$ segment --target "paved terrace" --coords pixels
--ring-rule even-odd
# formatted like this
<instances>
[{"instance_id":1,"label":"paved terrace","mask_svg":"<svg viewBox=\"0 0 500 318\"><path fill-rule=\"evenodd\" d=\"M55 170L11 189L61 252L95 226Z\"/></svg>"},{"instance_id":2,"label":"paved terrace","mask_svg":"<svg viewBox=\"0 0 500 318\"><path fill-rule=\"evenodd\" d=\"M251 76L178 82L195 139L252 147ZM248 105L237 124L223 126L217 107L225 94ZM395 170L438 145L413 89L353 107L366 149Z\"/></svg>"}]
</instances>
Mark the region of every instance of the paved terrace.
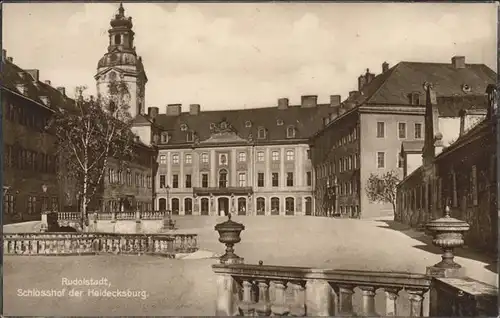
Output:
<instances>
[{"instance_id":1,"label":"paved terrace","mask_svg":"<svg viewBox=\"0 0 500 318\"><path fill-rule=\"evenodd\" d=\"M166 316L213 315L215 306L215 279L210 266L218 261L210 258L173 260L147 256L107 256L59 257L38 257L10 256L4 258L4 314L20 316L99 315L157 315ZM428 246L428 238L424 238L423 234L407 229L392 221L333 219L310 217L242 217L234 216L233 220L244 223L247 229L242 233L242 242L235 246L236 253L245 258L245 263L256 263L260 260L269 265L289 265L365 270L392 270L424 273L426 267L440 261L440 250ZM111 289L130 290L143 290L147 292L147 299L135 298L120 298L90 297L86 295L87 287L83 286L75 288L84 292L83 296L68 297L69 287L64 297L17 297L18 289L62 289L61 278L97 278L106 277L111 284ZM199 234L200 255L210 256L211 252L222 253L224 248L213 228L215 224L226 219L221 217L177 217L177 223L181 229L191 229ZM469 250L458 250L456 261L467 268L469 277L498 286L497 264ZM5 231L29 231L18 226L6 227ZM28 224L29 230L38 228L36 223Z\"/></svg>"}]
</instances>

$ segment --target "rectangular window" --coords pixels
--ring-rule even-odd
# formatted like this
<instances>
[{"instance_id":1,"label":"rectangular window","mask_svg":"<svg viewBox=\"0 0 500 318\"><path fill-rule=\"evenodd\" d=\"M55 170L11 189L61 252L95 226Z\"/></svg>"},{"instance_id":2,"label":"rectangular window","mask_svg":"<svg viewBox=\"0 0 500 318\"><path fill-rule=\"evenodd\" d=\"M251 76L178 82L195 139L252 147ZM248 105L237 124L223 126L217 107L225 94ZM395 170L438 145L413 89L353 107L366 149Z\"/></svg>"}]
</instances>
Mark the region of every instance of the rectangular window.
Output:
<instances>
[{"instance_id":1,"label":"rectangular window","mask_svg":"<svg viewBox=\"0 0 500 318\"><path fill-rule=\"evenodd\" d=\"M185 163L187 164L191 164L192 162L192 155L190 154L186 154L185 157Z\"/></svg>"},{"instance_id":2,"label":"rectangular window","mask_svg":"<svg viewBox=\"0 0 500 318\"><path fill-rule=\"evenodd\" d=\"M341 159L339 159L339 165L338 163L339 168L339 172L343 172L343 167L344 169L343 164L343 160Z\"/></svg>"},{"instance_id":3,"label":"rectangular window","mask_svg":"<svg viewBox=\"0 0 500 318\"><path fill-rule=\"evenodd\" d=\"M208 187L208 173L204 173L201 175L202 177L201 187L206 188Z\"/></svg>"},{"instance_id":4,"label":"rectangular window","mask_svg":"<svg viewBox=\"0 0 500 318\"><path fill-rule=\"evenodd\" d=\"M208 163L209 159L208 157L208 153L202 153L201 156L201 162L204 163Z\"/></svg>"},{"instance_id":5,"label":"rectangular window","mask_svg":"<svg viewBox=\"0 0 500 318\"><path fill-rule=\"evenodd\" d=\"M305 152L307 152L307 159L311 159L311 151L309 149Z\"/></svg>"},{"instance_id":6,"label":"rectangular window","mask_svg":"<svg viewBox=\"0 0 500 318\"><path fill-rule=\"evenodd\" d=\"M238 175L238 179L239 187L245 187L246 185L246 174L244 173L239 173Z\"/></svg>"},{"instance_id":7,"label":"rectangular window","mask_svg":"<svg viewBox=\"0 0 500 318\"><path fill-rule=\"evenodd\" d=\"M165 164L167 163L166 156L164 155L160 155L160 164Z\"/></svg>"},{"instance_id":8,"label":"rectangular window","mask_svg":"<svg viewBox=\"0 0 500 318\"><path fill-rule=\"evenodd\" d=\"M287 175L287 187L293 187L294 185L294 176L293 172L288 172Z\"/></svg>"},{"instance_id":9,"label":"rectangular window","mask_svg":"<svg viewBox=\"0 0 500 318\"><path fill-rule=\"evenodd\" d=\"M185 177L185 187L187 188L191 188L192 184L191 183L191 174L186 174Z\"/></svg>"},{"instance_id":10,"label":"rectangular window","mask_svg":"<svg viewBox=\"0 0 500 318\"><path fill-rule=\"evenodd\" d=\"M135 176L135 186L138 187L140 186L139 172L138 174L136 171ZM113 173L113 181L114 183L114 178L115 176Z\"/></svg>"},{"instance_id":11,"label":"rectangular window","mask_svg":"<svg viewBox=\"0 0 500 318\"><path fill-rule=\"evenodd\" d=\"M171 177L173 178L172 181L172 188L178 188L179 186L179 179L177 174L175 174Z\"/></svg>"},{"instance_id":12,"label":"rectangular window","mask_svg":"<svg viewBox=\"0 0 500 318\"><path fill-rule=\"evenodd\" d=\"M294 151L292 150L287 150L286 155L286 160L289 161L293 161L294 159Z\"/></svg>"},{"instance_id":13,"label":"rectangular window","mask_svg":"<svg viewBox=\"0 0 500 318\"><path fill-rule=\"evenodd\" d=\"M398 123L398 135L399 139L405 139L406 137L406 123Z\"/></svg>"},{"instance_id":14,"label":"rectangular window","mask_svg":"<svg viewBox=\"0 0 500 318\"><path fill-rule=\"evenodd\" d=\"M348 170L352 170L352 156L349 156L348 159Z\"/></svg>"},{"instance_id":15,"label":"rectangular window","mask_svg":"<svg viewBox=\"0 0 500 318\"><path fill-rule=\"evenodd\" d=\"M385 152L377 152L377 168L385 168Z\"/></svg>"},{"instance_id":16,"label":"rectangular window","mask_svg":"<svg viewBox=\"0 0 500 318\"><path fill-rule=\"evenodd\" d=\"M306 182L307 186L311 186L312 184L312 175L310 171L306 173Z\"/></svg>"},{"instance_id":17,"label":"rectangular window","mask_svg":"<svg viewBox=\"0 0 500 318\"><path fill-rule=\"evenodd\" d=\"M244 152L240 152L238 155L238 161L241 162L246 162L246 153Z\"/></svg>"},{"instance_id":18,"label":"rectangular window","mask_svg":"<svg viewBox=\"0 0 500 318\"><path fill-rule=\"evenodd\" d=\"M383 122L377 122L377 129L376 134L377 138L385 138L385 123Z\"/></svg>"},{"instance_id":19,"label":"rectangular window","mask_svg":"<svg viewBox=\"0 0 500 318\"><path fill-rule=\"evenodd\" d=\"M257 159L259 162L263 162L264 160L264 152L261 151L257 153Z\"/></svg>"},{"instance_id":20,"label":"rectangular window","mask_svg":"<svg viewBox=\"0 0 500 318\"><path fill-rule=\"evenodd\" d=\"M179 164L179 154L173 154L172 157L172 163L175 164Z\"/></svg>"},{"instance_id":21,"label":"rectangular window","mask_svg":"<svg viewBox=\"0 0 500 318\"><path fill-rule=\"evenodd\" d=\"M420 123L415 123L414 128L415 128L414 133L415 140L416 139L421 139L422 137L422 124Z\"/></svg>"},{"instance_id":22,"label":"rectangular window","mask_svg":"<svg viewBox=\"0 0 500 318\"><path fill-rule=\"evenodd\" d=\"M278 187L279 185L279 174L277 173L272 173L272 186L274 187Z\"/></svg>"},{"instance_id":23,"label":"rectangular window","mask_svg":"<svg viewBox=\"0 0 500 318\"><path fill-rule=\"evenodd\" d=\"M260 172L258 174L258 178L257 183L258 187L264 187L264 181L265 181L264 177L264 173Z\"/></svg>"},{"instance_id":24,"label":"rectangular window","mask_svg":"<svg viewBox=\"0 0 500 318\"><path fill-rule=\"evenodd\" d=\"M279 161L279 152L277 151L273 151L272 154L272 161Z\"/></svg>"}]
</instances>

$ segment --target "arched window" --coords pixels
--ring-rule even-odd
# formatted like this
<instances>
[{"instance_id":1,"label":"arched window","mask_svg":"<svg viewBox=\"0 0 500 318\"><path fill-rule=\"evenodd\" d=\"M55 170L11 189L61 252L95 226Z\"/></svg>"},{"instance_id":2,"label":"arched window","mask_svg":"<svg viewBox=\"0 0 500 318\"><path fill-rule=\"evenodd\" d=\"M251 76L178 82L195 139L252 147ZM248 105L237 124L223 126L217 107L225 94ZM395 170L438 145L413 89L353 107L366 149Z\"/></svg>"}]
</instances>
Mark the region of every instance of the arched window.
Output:
<instances>
[{"instance_id":1,"label":"arched window","mask_svg":"<svg viewBox=\"0 0 500 318\"><path fill-rule=\"evenodd\" d=\"M223 169L219 171L219 187L222 188L226 188L227 186L227 170Z\"/></svg>"},{"instance_id":2,"label":"arched window","mask_svg":"<svg viewBox=\"0 0 500 318\"><path fill-rule=\"evenodd\" d=\"M207 198L202 198L201 201L201 215L209 215L209 199Z\"/></svg>"},{"instance_id":3,"label":"arched window","mask_svg":"<svg viewBox=\"0 0 500 318\"><path fill-rule=\"evenodd\" d=\"M246 215L246 199L244 198L238 198L238 215Z\"/></svg>"},{"instance_id":4,"label":"arched window","mask_svg":"<svg viewBox=\"0 0 500 318\"><path fill-rule=\"evenodd\" d=\"M294 138L295 136L295 127L293 126L288 126L287 129L287 138Z\"/></svg>"},{"instance_id":5,"label":"arched window","mask_svg":"<svg viewBox=\"0 0 500 318\"><path fill-rule=\"evenodd\" d=\"M266 137L266 131L265 129L261 127L261 128L258 129L258 139L265 139Z\"/></svg>"},{"instance_id":6,"label":"arched window","mask_svg":"<svg viewBox=\"0 0 500 318\"><path fill-rule=\"evenodd\" d=\"M162 211L166 210L166 199L164 198L160 198L159 201L159 210Z\"/></svg>"},{"instance_id":7,"label":"arched window","mask_svg":"<svg viewBox=\"0 0 500 318\"><path fill-rule=\"evenodd\" d=\"M257 215L265 215L265 199L261 197L260 197L258 198L257 199L257 205L256 203L257 209Z\"/></svg>"},{"instance_id":8,"label":"arched window","mask_svg":"<svg viewBox=\"0 0 500 318\"><path fill-rule=\"evenodd\" d=\"M116 45L120 45L121 43L121 36L120 34L116 34L114 37L115 46Z\"/></svg>"},{"instance_id":9,"label":"arched window","mask_svg":"<svg viewBox=\"0 0 500 318\"><path fill-rule=\"evenodd\" d=\"M173 198L172 201L172 214L175 215L179 215L179 205L180 203L178 198Z\"/></svg>"},{"instance_id":10,"label":"arched window","mask_svg":"<svg viewBox=\"0 0 500 318\"><path fill-rule=\"evenodd\" d=\"M192 215L192 199L190 198L185 198L184 203L184 207L185 215Z\"/></svg>"},{"instance_id":11,"label":"arched window","mask_svg":"<svg viewBox=\"0 0 500 318\"><path fill-rule=\"evenodd\" d=\"M295 208L294 199L295 198L289 197L288 197L285 199L286 215L294 215Z\"/></svg>"},{"instance_id":12,"label":"arched window","mask_svg":"<svg viewBox=\"0 0 500 318\"><path fill-rule=\"evenodd\" d=\"M280 202L279 198L275 197L271 198L271 215L279 215L280 209Z\"/></svg>"},{"instance_id":13,"label":"arched window","mask_svg":"<svg viewBox=\"0 0 500 318\"><path fill-rule=\"evenodd\" d=\"M305 215L312 215L312 198L310 197L306 197L305 200Z\"/></svg>"}]
</instances>

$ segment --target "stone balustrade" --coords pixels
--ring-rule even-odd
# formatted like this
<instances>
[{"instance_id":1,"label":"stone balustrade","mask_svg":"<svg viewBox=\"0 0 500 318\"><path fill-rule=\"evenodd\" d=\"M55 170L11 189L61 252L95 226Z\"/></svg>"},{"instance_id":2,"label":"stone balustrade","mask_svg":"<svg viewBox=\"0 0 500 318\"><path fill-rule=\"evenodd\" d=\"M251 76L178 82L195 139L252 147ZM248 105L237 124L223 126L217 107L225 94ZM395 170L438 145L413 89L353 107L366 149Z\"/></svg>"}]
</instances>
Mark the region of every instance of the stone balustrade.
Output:
<instances>
[{"instance_id":1,"label":"stone balustrade","mask_svg":"<svg viewBox=\"0 0 500 318\"><path fill-rule=\"evenodd\" d=\"M165 211L128 211L124 212L102 212L96 213L92 212L88 214L91 216L96 214L97 220L134 220L138 219L145 220L162 220L165 216ZM79 220L80 212L57 212L58 216L58 220L62 221L71 220Z\"/></svg>"},{"instance_id":2,"label":"stone balustrade","mask_svg":"<svg viewBox=\"0 0 500 318\"><path fill-rule=\"evenodd\" d=\"M58 220L76 221L81 219L81 213L79 212L58 212Z\"/></svg>"},{"instance_id":3,"label":"stone balustrade","mask_svg":"<svg viewBox=\"0 0 500 318\"><path fill-rule=\"evenodd\" d=\"M330 270L301 267L236 264L217 264L212 267L218 277L217 286L217 307L216 315L231 316L235 315L252 316L281 316L285 315L298 316L351 316L355 315L370 316L377 316L375 309L375 296L377 291L382 290L386 293L386 316L398 316L396 303L400 293L403 289L408 295L410 306L409 316L422 316L424 294L429 291L432 279L422 274L344 270ZM353 297L355 288L360 290L362 299L360 312L354 312Z\"/></svg>"},{"instance_id":4,"label":"stone balustrade","mask_svg":"<svg viewBox=\"0 0 500 318\"><path fill-rule=\"evenodd\" d=\"M129 234L107 233L16 233L14 234L3 234L3 241L4 255L56 255L60 256L67 255L88 255L104 253L125 254L130 254L139 255L146 254L173 257L178 253L191 253L197 250L197 234Z\"/></svg>"}]
</instances>

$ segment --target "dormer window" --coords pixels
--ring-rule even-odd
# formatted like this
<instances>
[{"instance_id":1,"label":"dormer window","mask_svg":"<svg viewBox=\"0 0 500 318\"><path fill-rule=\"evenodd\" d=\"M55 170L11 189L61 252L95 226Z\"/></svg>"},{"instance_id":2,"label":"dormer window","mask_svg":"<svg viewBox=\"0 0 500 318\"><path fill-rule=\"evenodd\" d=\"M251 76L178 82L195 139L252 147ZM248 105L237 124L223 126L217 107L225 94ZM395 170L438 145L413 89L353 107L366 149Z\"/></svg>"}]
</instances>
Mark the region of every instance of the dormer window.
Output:
<instances>
[{"instance_id":1,"label":"dormer window","mask_svg":"<svg viewBox=\"0 0 500 318\"><path fill-rule=\"evenodd\" d=\"M192 142L194 138L193 137L194 133L190 131L191 132L187 132L186 137L186 141L188 142Z\"/></svg>"},{"instance_id":2,"label":"dormer window","mask_svg":"<svg viewBox=\"0 0 500 318\"><path fill-rule=\"evenodd\" d=\"M266 132L265 128L261 127L258 130L258 139L265 139L266 137Z\"/></svg>"},{"instance_id":3,"label":"dormer window","mask_svg":"<svg viewBox=\"0 0 500 318\"><path fill-rule=\"evenodd\" d=\"M16 87L19 92L24 95L28 94L27 93L27 86L24 84L17 84Z\"/></svg>"},{"instance_id":4,"label":"dormer window","mask_svg":"<svg viewBox=\"0 0 500 318\"><path fill-rule=\"evenodd\" d=\"M283 120L279 119L277 119L277 126L282 126L283 124Z\"/></svg>"},{"instance_id":5,"label":"dormer window","mask_svg":"<svg viewBox=\"0 0 500 318\"><path fill-rule=\"evenodd\" d=\"M226 122L222 122L220 125L220 128L223 130L227 128L227 126Z\"/></svg>"},{"instance_id":6,"label":"dormer window","mask_svg":"<svg viewBox=\"0 0 500 318\"><path fill-rule=\"evenodd\" d=\"M468 93L472 92L471 91L471 87L469 85L465 84L463 84L462 87L463 92Z\"/></svg>"},{"instance_id":7,"label":"dormer window","mask_svg":"<svg viewBox=\"0 0 500 318\"><path fill-rule=\"evenodd\" d=\"M251 121L246 121L245 123L245 127L248 128L252 127L252 125Z\"/></svg>"},{"instance_id":8,"label":"dormer window","mask_svg":"<svg viewBox=\"0 0 500 318\"><path fill-rule=\"evenodd\" d=\"M39 97L43 104L47 106L50 106L50 101L48 97L46 96L41 96Z\"/></svg>"},{"instance_id":9,"label":"dormer window","mask_svg":"<svg viewBox=\"0 0 500 318\"><path fill-rule=\"evenodd\" d=\"M295 136L295 127L293 126L288 126L287 129L287 138L294 138Z\"/></svg>"},{"instance_id":10,"label":"dormer window","mask_svg":"<svg viewBox=\"0 0 500 318\"><path fill-rule=\"evenodd\" d=\"M187 129L187 125L185 124L181 124L180 127L181 131L186 131Z\"/></svg>"},{"instance_id":11,"label":"dormer window","mask_svg":"<svg viewBox=\"0 0 500 318\"><path fill-rule=\"evenodd\" d=\"M170 138L169 134L167 132L163 132L161 135L161 143L168 143Z\"/></svg>"},{"instance_id":12,"label":"dormer window","mask_svg":"<svg viewBox=\"0 0 500 318\"><path fill-rule=\"evenodd\" d=\"M414 92L409 94L408 95L408 101L410 105L420 105L420 93L416 92Z\"/></svg>"}]
</instances>

